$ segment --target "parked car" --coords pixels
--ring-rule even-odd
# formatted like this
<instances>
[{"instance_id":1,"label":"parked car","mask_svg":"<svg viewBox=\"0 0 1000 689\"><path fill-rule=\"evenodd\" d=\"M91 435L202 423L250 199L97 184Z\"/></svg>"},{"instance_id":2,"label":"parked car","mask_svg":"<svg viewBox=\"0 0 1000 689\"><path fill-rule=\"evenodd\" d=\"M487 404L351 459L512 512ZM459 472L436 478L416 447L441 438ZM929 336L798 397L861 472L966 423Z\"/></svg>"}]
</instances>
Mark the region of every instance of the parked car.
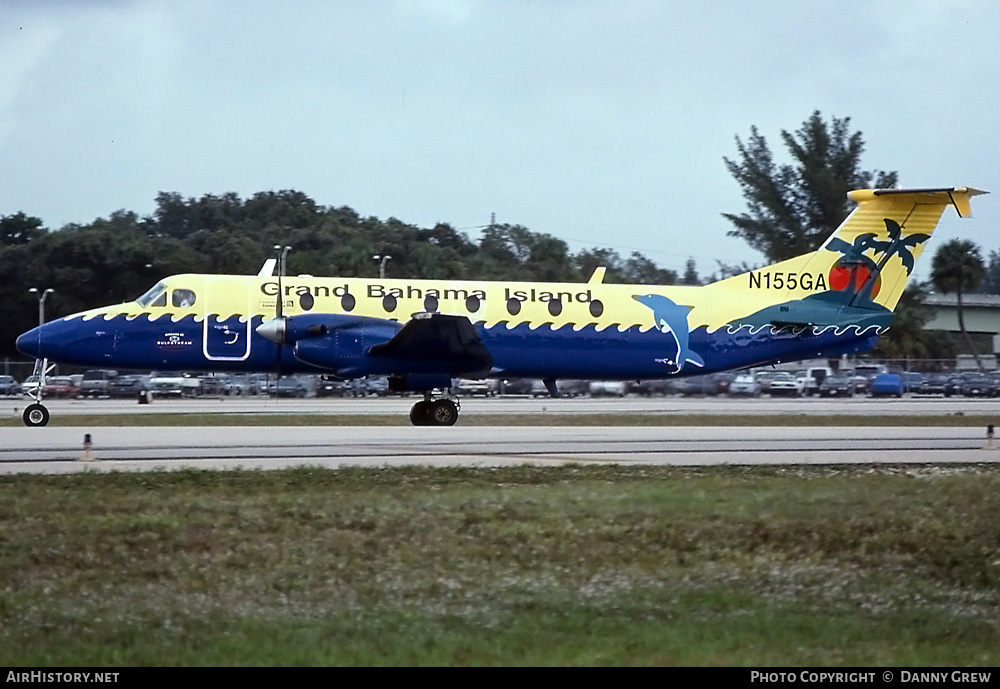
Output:
<instances>
[{"instance_id":1,"label":"parked car","mask_svg":"<svg viewBox=\"0 0 1000 689\"><path fill-rule=\"evenodd\" d=\"M499 394L504 395L529 395L532 393L533 381L530 379L504 379L499 382Z\"/></svg>"},{"instance_id":2,"label":"parked car","mask_svg":"<svg viewBox=\"0 0 1000 689\"><path fill-rule=\"evenodd\" d=\"M21 385L12 376L6 375L2 375L0 378L0 395L9 396L18 395L21 391Z\"/></svg>"},{"instance_id":3,"label":"parked car","mask_svg":"<svg viewBox=\"0 0 1000 689\"><path fill-rule=\"evenodd\" d=\"M714 390L708 394L717 395L726 395L732 382L737 376L736 372L722 372L710 374L706 376L711 382Z\"/></svg>"},{"instance_id":4,"label":"parked car","mask_svg":"<svg viewBox=\"0 0 1000 689\"><path fill-rule=\"evenodd\" d=\"M949 379L947 374L936 373L926 376L917 387L914 392L919 395L944 395L946 385Z\"/></svg>"},{"instance_id":5,"label":"parked car","mask_svg":"<svg viewBox=\"0 0 1000 689\"><path fill-rule=\"evenodd\" d=\"M588 391L591 397L609 396L623 398L626 393L626 386L624 381L590 381Z\"/></svg>"},{"instance_id":6,"label":"parked car","mask_svg":"<svg viewBox=\"0 0 1000 689\"><path fill-rule=\"evenodd\" d=\"M813 366L801 372L796 376L800 379L803 394L809 396L819 393L821 388L822 384L828 376L833 375L832 369L826 366Z\"/></svg>"},{"instance_id":7,"label":"parked car","mask_svg":"<svg viewBox=\"0 0 1000 689\"><path fill-rule=\"evenodd\" d=\"M853 385L853 390L855 394L866 395L869 390L871 381L866 375L859 374L852 370L846 370L841 373L850 377Z\"/></svg>"},{"instance_id":8,"label":"parked car","mask_svg":"<svg viewBox=\"0 0 1000 689\"><path fill-rule=\"evenodd\" d=\"M785 372L777 372L771 379L768 388L768 394L772 396L787 396L798 397L802 396L802 383L796 376L791 373Z\"/></svg>"},{"instance_id":9,"label":"parked car","mask_svg":"<svg viewBox=\"0 0 1000 689\"><path fill-rule=\"evenodd\" d=\"M855 373L864 376L870 380L873 380L878 374L889 372L886 366L882 364L859 363L855 367Z\"/></svg>"},{"instance_id":10,"label":"parked car","mask_svg":"<svg viewBox=\"0 0 1000 689\"><path fill-rule=\"evenodd\" d=\"M232 386L232 382L228 374L224 373L215 373L199 376L201 394L210 395L227 395L231 394Z\"/></svg>"},{"instance_id":11,"label":"parked car","mask_svg":"<svg viewBox=\"0 0 1000 689\"><path fill-rule=\"evenodd\" d=\"M52 398L75 398L78 394L78 388L73 382L71 378L64 376L46 377L45 385L43 389L43 397Z\"/></svg>"},{"instance_id":12,"label":"parked car","mask_svg":"<svg viewBox=\"0 0 1000 689\"><path fill-rule=\"evenodd\" d=\"M590 394L590 390L591 382L583 380L568 379L556 381L556 387L560 398L571 398L585 396ZM543 381L538 379L531 381L530 393L533 398L550 396L548 390ZM616 390L608 394L615 396L619 396ZM625 389L623 394L627 393L627 386L623 383Z\"/></svg>"},{"instance_id":13,"label":"parked car","mask_svg":"<svg viewBox=\"0 0 1000 689\"><path fill-rule=\"evenodd\" d=\"M717 387L716 383L711 377L704 375L697 375L673 380L674 386L678 393L683 396L692 396L713 395L717 394Z\"/></svg>"},{"instance_id":14,"label":"parked car","mask_svg":"<svg viewBox=\"0 0 1000 689\"><path fill-rule=\"evenodd\" d=\"M993 392L991 396L996 397L1000 397L1000 371L992 371L988 376L991 380Z\"/></svg>"},{"instance_id":15,"label":"parked car","mask_svg":"<svg viewBox=\"0 0 1000 689\"><path fill-rule=\"evenodd\" d=\"M276 381L272 381L268 386L267 391L268 395L274 397L291 397L302 398L306 397L308 391L304 383L295 378L286 376Z\"/></svg>"},{"instance_id":16,"label":"parked car","mask_svg":"<svg viewBox=\"0 0 1000 689\"><path fill-rule=\"evenodd\" d=\"M390 394L389 383L388 379L383 376L374 376L365 378L362 382L365 389L366 395L373 396L383 397Z\"/></svg>"},{"instance_id":17,"label":"parked car","mask_svg":"<svg viewBox=\"0 0 1000 689\"><path fill-rule=\"evenodd\" d=\"M495 395L497 391L496 381L488 379L457 379L453 381L451 389L454 395L470 397L477 396L489 397Z\"/></svg>"},{"instance_id":18,"label":"parked car","mask_svg":"<svg viewBox=\"0 0 1000 689\"><path fill-rule=\"evenodd\" d=\"M756 376L752 373L742 373L735 378L729 385L728 394L731 396L743 396L758 397L762 394L761 385Z\"/></svg>"},{"instance_id":19,"label":"parked car","mask_svg":"<svg viewBox=\"0 0 1000 689\"><path fill-rule=\"evenodd\" d=\"M761 370L755 370L754 374L758 381L761 387L762 394L768 394L770 383L774 376L776 375L777 371L770 369L765 369Z\"/></svg>"},{"instance_id":20,"label":"parked car","mask_svg":"<svg viewBox=\"0 0 1000 689\"><path fill-rule=\"evenodd\" d=\"M627 382L627 393L633 394L646 397L659 396L665 396L672 393L672 389L669 380L663 379L651 380L633 381ZM560 390L562 390L564 383L560 382Z\"/></svg>"},{"instance_id":21,"label":"parked car","mask_svg":"<svg viewBox=\"0 0 1000 689\"><path fill-rule=\"evenodd\" d=\"M197 397L201 392L201 380L187 373L175 372L158 372L153 374L149 382L150 391L157 397Z\"/></svg>"},{"instance_id":22,"label":"parked car","mask_svg":"<svg viewBox=\"0 0 1000 689\"><path fill-rule=\"evenodd\" d=\"M260 394L264 391L266 378L260 374L233 374L230 376L229 389L229 394L239 396L251 396Z\"/></svg>"},{"instance_id":23,"label":"parked car","mask_svg":"<svg viewBox=\"0 0 1000 689\"><path fill-rule=\"evenodd\" d=\"M119 376L110 382L108 393L110 397L121 398L137 397L139 393L148 392L149 388L150 376L146 375L128 374Z\"/></svg>"},{"instance_id":24,"label":"parked car","mask_svg":"<svg viewBox=\"0 0 1000 689\"><path fill-rule=\"evenodd\" d=\"M960 395L962 394L962 388L968 376L964 374L955 374L950 376L944 385L944 397L950 397Z\"/></svg>"},{"instance_id":25,"label":"parked car","mask_svg":"<svg viewBox=\"0 0 1000 689\"><path fill-rule=\"evenodd\" d=\"M927 376L924 373L909 371L900 374L903 380L904 388L907 393L915 393L919 390Z\"/></svg>"},{"instance_id":26,"label":"parked car","mask_svg":"<svg viewBox=\"0 0 1000 689\"><path fill-rule=\"evenodd\" d=\"M329 397L334 396L339 397L348 396L352 394L348 381L343 380L328 376L321 376L316 387L316 397Z\"/></svg>"},{"instance_id":27,"label":"parked car","mask_svg":"<svg viewBox=\"0 0 1000 689\"><path fill-rule=\"evenodd\" d=\"M79 396L95 398L100 397L108 397L110 393L111 382L118 377L118 371L107 369L91 369L84 372L79 387Z\"/></svg>"},{"instance_id":28,"label":"parked car","mask_svg":"<svg viewBox=\"0 0 1000 689\"><path fill-rule=\"evenodd\" d=\"M992 379L984 375L974 375L965 379L961 386L961 394L965 397L990 397L994 395Z\"/></svg>"},{"instance_id":29,"label":"parked car","mask_svg":"<svg viewBox=\"0 0 1000 689\"><path fill-rule=\"evenodd\" d=\"M826 377L819 387L818 394L822 397L853 397L855 390L854 376L842 374L834 374Z\"/></svg>"},{"instance_id":30,"label":"parked car","mask_svg":"<svg viewBox=\"0 0 1000 689\"><path fill-rule=\"evenodd\" d=\"M579 397L588 395L590 387L589 381L574 379L557 380L557 388L561 397Z\"/></svg>"},{"instance_id":31,"label":"parked car","mask_svg":"<svg viewBox=\"0 0 1000 689\"><path fill-rule=\"evenodd\" d=\"M870 397L877 397L894 396L900 399L903 395L905 390L903 380L899 374L887 373L881 373L874 377L871 382L870 389Z\"/></svg>"}]
</instances>

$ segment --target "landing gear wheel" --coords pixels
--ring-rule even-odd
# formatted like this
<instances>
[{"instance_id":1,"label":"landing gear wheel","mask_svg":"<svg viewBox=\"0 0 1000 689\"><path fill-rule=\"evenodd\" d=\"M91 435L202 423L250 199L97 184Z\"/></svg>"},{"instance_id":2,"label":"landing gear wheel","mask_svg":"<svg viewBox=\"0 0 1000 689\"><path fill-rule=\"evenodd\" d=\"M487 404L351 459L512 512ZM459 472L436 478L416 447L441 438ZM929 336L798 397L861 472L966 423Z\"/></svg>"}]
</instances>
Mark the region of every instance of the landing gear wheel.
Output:
<instances>
[{"instance_id":1,"label":"landing gear wheel","mask_svg":"<svg viewBox=\"0 0 1000 689\"><path fill-rule=\"evenodd\" d=\"M27 406L24 411L22 417L24 424L29 427L44 426L48 423L50 416L49 412L46 407L38 403L34 403Z\"/></svg>"},{"instance_id":2,"label":"landing gear wheel","mask_svg":"<svg viewBox=\"0 0 1000 689\"><path fill-rule=\"evenodd\" d=\"M447 399L440 399L431 403L428 415L431 425L440 426L451 426L456 423L458 416L458 409L455 403Z\"/></svg>"},{"instance_id":3,"label":"landing gear wheel","mask_svg":"<svg viewBox=\"0 0 1000 689\"><path fill-rule=\"evenodd\" d=\"M419 401L411 409L409 416L412 425L417 426L423 426L430 425L429 410L431 402L427 401Z\"/></svg>"}]
</instances>

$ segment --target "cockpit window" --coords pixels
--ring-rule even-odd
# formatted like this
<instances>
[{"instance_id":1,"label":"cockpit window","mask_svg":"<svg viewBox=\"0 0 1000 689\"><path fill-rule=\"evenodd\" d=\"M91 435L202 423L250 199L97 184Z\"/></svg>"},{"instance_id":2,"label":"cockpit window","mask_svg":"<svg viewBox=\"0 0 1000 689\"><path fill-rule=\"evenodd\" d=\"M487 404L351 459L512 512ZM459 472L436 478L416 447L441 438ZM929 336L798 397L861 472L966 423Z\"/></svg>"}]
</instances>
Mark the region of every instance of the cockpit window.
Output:
<instances>
[{"instance_id":1,"label":"cockpit window","mask_svg":"<svg viewBox=\"0 0 1000 689\"><path fill-rule=\"evenodd\" d=\"M158 283L150 289L136 300L139 305L144 308L152 306L166 306L166 286L162 283Z\"/></svg>"},{"instance_id":2,"label":"cockpit window","mask_svg":"<svg viewBox=\"0 0 1000 689\"><path fill-rule=\"evenodd\" d=\"M196 295L192 290L186 289L175 289L172 293L172 303L174 307L181 308L187 308L193 306L196 300Z\"/></svg>"}]
</instances>

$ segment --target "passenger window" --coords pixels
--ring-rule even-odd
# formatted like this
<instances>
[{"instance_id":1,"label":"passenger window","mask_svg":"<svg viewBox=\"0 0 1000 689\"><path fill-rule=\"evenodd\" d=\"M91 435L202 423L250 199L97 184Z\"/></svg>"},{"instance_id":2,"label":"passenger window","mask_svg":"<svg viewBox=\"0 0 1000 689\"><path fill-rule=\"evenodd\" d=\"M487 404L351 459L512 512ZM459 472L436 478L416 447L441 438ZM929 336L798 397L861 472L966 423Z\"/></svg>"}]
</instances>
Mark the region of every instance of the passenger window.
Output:
<instances>
[{"instance_id":1,"label":"passenger window","mask_svg":"<svg viewBox=\"0 0 1000 689\"><path fill-rule=\"evenodd\" d=\"M193 291L186 289L177 289L172 292L172 303L174 307L181 308L187 308L193 306L196 300L196 296Z\"/></svg>"}]
</instances>

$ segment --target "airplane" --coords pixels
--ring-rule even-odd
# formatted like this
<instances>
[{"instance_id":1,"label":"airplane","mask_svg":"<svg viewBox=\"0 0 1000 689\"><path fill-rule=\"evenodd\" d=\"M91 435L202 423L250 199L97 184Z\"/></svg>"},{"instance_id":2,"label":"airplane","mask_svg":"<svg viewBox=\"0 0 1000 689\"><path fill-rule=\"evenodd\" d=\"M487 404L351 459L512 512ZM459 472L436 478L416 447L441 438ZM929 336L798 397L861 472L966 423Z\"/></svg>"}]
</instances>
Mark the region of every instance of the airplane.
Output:
<instances>
[{"instance_id":1,"label":"airplane","mask_svg":"<svg viewBox=\"0 0 1000 689\"><path fill-rule=\"evenodd\" d=\"M858 205L818 250L703 286L657 286L605 283L603 266L585 283L426 280L285 276L288 247L279 247L257 275L178 274L163 279L134 301L92 309L50 321L19 336L16 348L37 359L36 369L43 377L53 362L100 368L325 374L343 379L387 375L391 391L423 393L408 415L413 426L451 426L458 420L460 406L449 390L453 378L541 378L551 395L557 396L559 379L638 380L671 378L868 351L891 324L894 310L914 267L945 209L953 206L960 217L970 216L970 198L985 192L970 188L862 189L847 194ZM45 426L50 415L37 396L22 414L26 426Z\"/></svg>"}]
</instances>

